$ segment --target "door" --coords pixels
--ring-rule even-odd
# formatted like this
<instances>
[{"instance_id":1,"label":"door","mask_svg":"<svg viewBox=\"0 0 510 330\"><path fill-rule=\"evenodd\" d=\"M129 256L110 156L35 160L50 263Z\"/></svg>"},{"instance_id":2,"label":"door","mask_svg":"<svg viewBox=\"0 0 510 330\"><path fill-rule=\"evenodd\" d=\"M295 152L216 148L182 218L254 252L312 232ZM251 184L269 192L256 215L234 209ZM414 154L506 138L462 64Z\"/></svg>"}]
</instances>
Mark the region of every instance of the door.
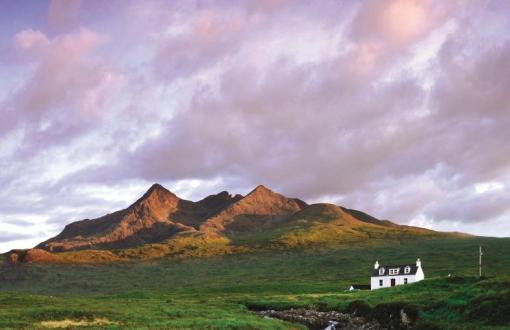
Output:
<instances>
[{"instance_id":1,"label":"door","mask_svg":"<svg viewBox=\"0 0 510 330\"><path fill-rule=\"evenodd\" d=\"M391 279L391 285L392 287L396 285L396 281L393 277L393 279Z\"/></svg>"}]
</instances>

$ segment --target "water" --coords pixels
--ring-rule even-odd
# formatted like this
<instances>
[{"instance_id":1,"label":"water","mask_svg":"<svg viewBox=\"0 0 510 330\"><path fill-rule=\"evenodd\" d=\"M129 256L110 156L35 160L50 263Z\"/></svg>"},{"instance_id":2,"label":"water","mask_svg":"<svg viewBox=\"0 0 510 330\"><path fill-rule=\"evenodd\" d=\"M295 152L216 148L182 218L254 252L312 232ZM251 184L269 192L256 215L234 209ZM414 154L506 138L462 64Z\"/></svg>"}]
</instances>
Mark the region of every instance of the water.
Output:
<instances>
[{"instance_id":1,"label":"water","mask_svg":"<svg viewBox=\"0 0 510 330\"><path fill-rule=\"evenodd\" d=\"M329 325L323 330L336 330L336 325L339 323L335 321L329 321Z\"/></svg>"}]
</instances>

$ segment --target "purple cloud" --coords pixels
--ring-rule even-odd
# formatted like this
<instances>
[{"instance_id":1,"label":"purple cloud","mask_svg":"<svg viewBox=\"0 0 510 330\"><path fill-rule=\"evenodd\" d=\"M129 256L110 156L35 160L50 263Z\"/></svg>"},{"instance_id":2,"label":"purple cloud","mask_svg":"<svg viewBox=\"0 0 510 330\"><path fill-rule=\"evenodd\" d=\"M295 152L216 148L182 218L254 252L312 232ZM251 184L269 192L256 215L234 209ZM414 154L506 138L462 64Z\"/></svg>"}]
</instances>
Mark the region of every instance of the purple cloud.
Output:
<instances>
[{"instance_id":1,"label":"purple cloud","mask_svg":"<svg viewBox=\"0 0 510 330\"><path fill-rule=\"evenodd\" d=\"M443 2L395 0L390 1L298 3L290 1L206 2L124 1L93 6L86 2L51 1L41 14L47 21L43 23L30 17L19 17L34 24L10 33L8 42L1 43L0 71L8 73L0 77L0 164L3 170L0 174L0 222L12 227L17 218L33 224L34 231L48 237L67 222L83 217L94 217L127 205L152 182L162 182L187 197L197 199L224 189L242 193L260 183L286 194L312 201L330 201L402 223L425 223L437 229L456 230L493 234L486 224L501 224L509 214L507 195L510 180L509 149L510 100L507 91L510 81L510 51L508 7L506 3L475 4L462 1ZM0 23L2 32L11 29Z\"/></svg>"}]
</instances>

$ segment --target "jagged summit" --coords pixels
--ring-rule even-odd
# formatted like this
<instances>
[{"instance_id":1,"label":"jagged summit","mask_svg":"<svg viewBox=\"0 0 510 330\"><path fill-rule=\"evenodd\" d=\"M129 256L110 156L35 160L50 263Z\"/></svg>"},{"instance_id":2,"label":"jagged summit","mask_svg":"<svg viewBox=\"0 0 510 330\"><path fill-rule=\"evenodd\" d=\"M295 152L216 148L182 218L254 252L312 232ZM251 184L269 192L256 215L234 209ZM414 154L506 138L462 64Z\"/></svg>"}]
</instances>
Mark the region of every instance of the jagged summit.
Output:
<instances>
[{"instance_id":1,"label":"jagged summit","mask_svg":"<svg viewBox=\"0 0 510 330\"><path fill-rule=\"evenodd\" d=\"M257 187L247 194L244 198L246 200L250 200L254 199L260 202L272 200L277 199L281 199L282 197L286 198L286 197L278 193L276 193L262 185L258 185Z\"/></svg>"},{"instance_id":2,"label":"jagged summit","mask_svg":"<svg viewBox=\"0 0 510 330\"><path fill-rule=\"evenodd\" d=\"M267 186L262 185L258 185L249 193L248 194L248 195L253 194L263 194L274 193L274 192L266 187Z\"/></svg>"},{"instance_id":3,"label":"jagged summit","mask_svg":"<svg viewBox=\"0 0 510 330\"><path fill-rule=\"evenodd\" d=\"M154 183L149 189L148 191L159 190L163 190L168 191L167 189L160 184L158 183Z\"/></svg>"},{"instance_id":4,"label":"jagged summit","mask_svg":"<svg viewBox=\"0 0 510 330\"><path fill-rule=\"evenodd\" d=\"M162 184L154 183L144 194L141 198L137 200L134 204L136 204L142 201L150 199L161 199L159 200L168 199L179 199L176 195L161 185Z\"/></svg>"},{"instance_id":5,"label":"jagged summit","mask_svg":"<svg viewBox=\"0 0 510 330\"><path fill-rule=\"evenodd\" d=\"M304 208L309 204L299 199L295 198L288 198L281 194L275 192L263 185L259 185L245 196L246 200L255 200L258 202L278 201L287 200L297 204L300 210Z\"/></svg>"},{"instance_id":6,"label":"jagged summit","mask_svg":"<svg viewBox=\"0 0 510 330\"><path fill-rule=\"evenodd\" d=\"M238 195L232 196L229 192L225 191L223 191L217 194L208 196L201 200L196 203L198 203L208 208L213 209L220 209L224 207L243 198L243 196L242 195Z\"/></svg>"}]
</instances>

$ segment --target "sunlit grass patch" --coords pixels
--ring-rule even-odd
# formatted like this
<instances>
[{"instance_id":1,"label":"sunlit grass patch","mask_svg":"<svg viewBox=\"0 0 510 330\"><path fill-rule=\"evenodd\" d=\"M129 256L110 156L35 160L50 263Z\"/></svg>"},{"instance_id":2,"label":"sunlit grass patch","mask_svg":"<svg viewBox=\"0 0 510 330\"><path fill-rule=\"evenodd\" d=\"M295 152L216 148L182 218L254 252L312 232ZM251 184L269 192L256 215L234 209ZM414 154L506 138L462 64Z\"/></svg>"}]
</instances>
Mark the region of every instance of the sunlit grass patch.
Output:
<instances>
[{"instance_id":1,"label":"sunlit grass patch","mask_svg":"<svg viewBox=\"0 0 510 330\"><path fill-rule=\"evenodd\" d=\"M94 326L103 326L117 324L117 322L113 322L107 319L103 318L97 318L92 320L78 320L68 319L60 320L54 321L56 320L44 321L40 322L40 326L47 328L67 328L71 327Z\"/></svg>"}]
</instances>

